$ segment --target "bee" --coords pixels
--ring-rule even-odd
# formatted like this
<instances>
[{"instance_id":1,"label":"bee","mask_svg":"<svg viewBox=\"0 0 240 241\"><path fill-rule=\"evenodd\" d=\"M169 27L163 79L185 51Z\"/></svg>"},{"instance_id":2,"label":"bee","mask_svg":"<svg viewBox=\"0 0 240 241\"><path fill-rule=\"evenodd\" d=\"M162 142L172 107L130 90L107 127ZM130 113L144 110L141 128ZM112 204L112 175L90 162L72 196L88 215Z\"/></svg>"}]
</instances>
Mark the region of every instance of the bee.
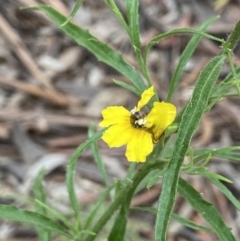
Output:
<instances>
[{"instance_id":1,"label":"bee","mask_svg":"<svg viewBox=\"0 0 240 241\"><path fill-rule=\"evenodd\" d=\"M134 127L139 128L145 127L144 126L144 117L146 116L144 112L142 111L137 111L133 113L132 112L131 119L131 123Z\"/></svg>"},{"instance_id":2,"label":"bee","mask_svg":"<svg viewBox=\"0 0 240 241\"><path fill-rule=\"evenodd\" d=\"M135 120L139 120L144 118L146 116L144 112L142 111L138 111L133 114L133 115L135 119Z\"/></svg>"}]
</instances>

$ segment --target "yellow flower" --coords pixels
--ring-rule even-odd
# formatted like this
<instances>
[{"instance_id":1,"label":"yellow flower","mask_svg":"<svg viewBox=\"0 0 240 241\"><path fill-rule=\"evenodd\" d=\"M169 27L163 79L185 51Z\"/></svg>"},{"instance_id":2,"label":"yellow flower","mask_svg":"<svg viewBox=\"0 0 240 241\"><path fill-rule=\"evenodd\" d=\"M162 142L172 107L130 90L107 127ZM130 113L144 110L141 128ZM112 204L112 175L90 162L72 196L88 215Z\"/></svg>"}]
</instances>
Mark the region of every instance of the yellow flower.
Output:
<instances>
[{"instance_id":1,"label":"yellow flower","mask_svg":"<svg viewBox=\"0 0 240 241\"><path fill-rule=\"evenodd\" d=\"M170 103L160 102L154 102L153 107L148 115L141 111L141 110L150 100L154 95L154 90L153 86L148 89L144 91L142 95L140 100L137 105L133 110L129 111L121 106L110 106L106 108L102 111L103 120L98 124L102 127L110 127L103 133L102 139L108 144L110 148L115 147L119 147L126 144L127 146L126 151L126 155L127 159L131 162L145 162L148 155L152 152L154 143L158 141L165 129L174 121L176 114L176 107Z\"/></svg>"}]
</instances>

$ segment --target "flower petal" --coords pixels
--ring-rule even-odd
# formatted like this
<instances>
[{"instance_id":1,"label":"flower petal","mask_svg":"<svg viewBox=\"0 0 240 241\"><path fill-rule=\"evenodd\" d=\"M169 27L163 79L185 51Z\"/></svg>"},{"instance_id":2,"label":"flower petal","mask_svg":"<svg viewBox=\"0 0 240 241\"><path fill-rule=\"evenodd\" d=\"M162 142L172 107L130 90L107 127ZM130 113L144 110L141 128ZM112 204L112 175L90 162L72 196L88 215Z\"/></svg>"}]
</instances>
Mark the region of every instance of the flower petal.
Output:
<instances>
[{"instance_id":1,"label":"flower petal","mask_svg":"<svg viewBox=\"0 0 240 241\"><path fill-rule=\"evenodd\" d=\"M122 124L116 124L109 127L104 133L102 137L103 140L108 144L110 148L115 147L119 147L126 144L132 137L133 134L135 129L131 126L130 121L128 125Z\"/></svg>"},{"instance_id":2,"label":"flower petal","mask_svg":"<svg viewBox=\"0 0 240 241\"><path fill-rule=\"evenodd\" d=\"M146 118L147 121L145 125L146 128L151 128L151 132L153 133L153 137L154 141L158 141L158 140L164 131L174 120L176 116L176 108L173 104L169 103L161 102L156 102L155 101L154 106Z\"/></svg>"},{"instance_id":3,"label":"flower petal","mask_svg":"<svg viewBox=\"0 0 240 241\"><path fill-rule=\"evenodd\" d=\"M126 156L129 161L132 162L145 162L146 160L147 155L148 155L152 152L153 148L153 144L151 134L146 131L142 129L134 129L134 134L133 134L131 139L127 144Z\"/></svg>"},{"instance_id":4,"label":"flower petal","mask_svg":"<svg viewBox=\"0 0 240 241\"><path fill-rule=\"evenodd\" d=\"M153 86L150 87L150 88L146 90L142 93L141 98L137 105L137 111L141 111L139 110L144 107L150 100L154 95L155 95Z\"/></svg>"},{"instance_id":5,"label":"flower petal","mask_svg":"<svg viewBox=\"0 0 240 241\"><path fill-rule=\"evenodd\" d=\"M100 127L107 127L115 124L124 123L130 123L130 117L131 113L128 110L121 106L110 106L102 110L102 113L103 119L99 124Z\"/></svg>"}]
</instances>

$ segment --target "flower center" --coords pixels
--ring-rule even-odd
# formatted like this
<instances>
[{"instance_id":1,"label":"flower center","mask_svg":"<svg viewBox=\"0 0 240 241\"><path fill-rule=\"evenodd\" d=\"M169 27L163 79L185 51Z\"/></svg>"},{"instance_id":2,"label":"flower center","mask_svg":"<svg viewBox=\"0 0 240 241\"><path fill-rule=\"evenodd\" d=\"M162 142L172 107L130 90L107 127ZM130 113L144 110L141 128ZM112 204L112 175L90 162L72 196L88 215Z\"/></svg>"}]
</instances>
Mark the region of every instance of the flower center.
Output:
<instances>
[{"instance_id":1,"label":"flower center","mask_svg":"<svg viewBox=\"0 0 240 241\"><path fill-rule=\"evenodd\" d=\"M146 120L143 118L146 116L144 112L142 111L135 111L134 108L131 112L131 114L130 121L133 127L138 128L143 128L145 123L146 123Z\"/></svg>"}]
</instances>

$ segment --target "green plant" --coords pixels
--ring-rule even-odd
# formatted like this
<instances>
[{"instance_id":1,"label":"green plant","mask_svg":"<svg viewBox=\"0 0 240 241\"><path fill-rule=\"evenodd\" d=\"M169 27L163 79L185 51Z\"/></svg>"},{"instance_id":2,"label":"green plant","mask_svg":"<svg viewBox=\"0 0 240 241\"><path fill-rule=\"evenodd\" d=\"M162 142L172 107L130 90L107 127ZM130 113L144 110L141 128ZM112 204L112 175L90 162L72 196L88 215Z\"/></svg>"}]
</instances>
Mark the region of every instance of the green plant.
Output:
<instances>
[{"instance_id":1,"label":"green plant","mask_svg":"<svg viewBox=\"0 0 240 241\"><path fill-rule=\"evenodd\" d=\"M108 178L98 150L97 142L106 130L105 128L95 133L93 126L89 126L89 139L83 144L79 146L73 154L67 168L66 182L71 206L74 212L74 218L71 222L46 204L42 184L43 172L37 177L35 185L36 211L32 212L10 206L0 205L0 217L16 221L25 222L38 226L39 240L51 240L51 233L56 232L71 240L93 241L113 214L118 212L108 238L109 241L123 241L125 234L130 204L136 190L143 179L145 185L151 186L161 178L163 179L163 185L157 209L146 208L141 210L154 212L157 214L155 228L155 241L166 241L169 219L172 218L185 225L199 230L215 232L220 241L237 241L230 229L213 205L205 201L199 193L188 183L180 177L180 171L193 175L202 175L219 188L219 189L239 211L240 203L232 194L219 180L230 182L226 177L208 171L207 165L213 156L227 157L237 161L240 161L240 154L236 152L240 147L228 147L217 150L201 150L195 151L190 149L190 142L203 114L211 109L223 96L233 95L240 96L239 80L240 68L234 68L232 54L240 35L240 23L239 21L226 41L205 33L206 28L219 17L212 18L204 22L198 30L185 28L172 30L154 37L143 52L139 36L138 9L139 0L126 0L127 19L125 20L114 0L104 0L105 4L117 18L128 35L131 41L139 67L139 72L123 59L121 55L93 36L86 30L72 23L71 19L83 2L79 0L71 15L68 19L51 7L43 5L31 8L43 12L67 35L73 39L80 45L92 52L99 60L117 70L130 81L131 85L114 79L115 83L140 96L144 91L153 85L147 67L147 60L148 54L154 44L165 38L178 34L192 34L193 36L182 54L172 78L166 102L170 102L175 91L178 86L180 78L189 59L198 45L203 36L216 41L222 46L222 53L210 60L197 78L192 96L184 108L177 116L173 124L168 126L153 150L139 169L135 170L135 165L131 164L125 179L109 185ZM84 223L81 217L81 210L74 189L74 178L75 166L79 156L89 147L92 148L97 165L104 179L106 186L106 190L94 207ZM209 228L200 226L173 214L172 211L178 191L191 205L194 209L200 213L209 225ZM115 195L104 214L98 218L98 210L109 195L111 190L115 190ZM232 71L224 80L219 83L217 81L223 65L228 60ZM176 133L176 138L171 154L163 154L171 135ZM184 156L189 156L191 162L187 165L183 165ZM49 213L63 222L64 226L49 217ZM236 87L236 92L231 92L232 87ZM155 94L154 101L158 103L158 98ZM148 107L153 108L150 101ZM150 176L149 172L155 174Z\"/></svg>"}]
</instances>

